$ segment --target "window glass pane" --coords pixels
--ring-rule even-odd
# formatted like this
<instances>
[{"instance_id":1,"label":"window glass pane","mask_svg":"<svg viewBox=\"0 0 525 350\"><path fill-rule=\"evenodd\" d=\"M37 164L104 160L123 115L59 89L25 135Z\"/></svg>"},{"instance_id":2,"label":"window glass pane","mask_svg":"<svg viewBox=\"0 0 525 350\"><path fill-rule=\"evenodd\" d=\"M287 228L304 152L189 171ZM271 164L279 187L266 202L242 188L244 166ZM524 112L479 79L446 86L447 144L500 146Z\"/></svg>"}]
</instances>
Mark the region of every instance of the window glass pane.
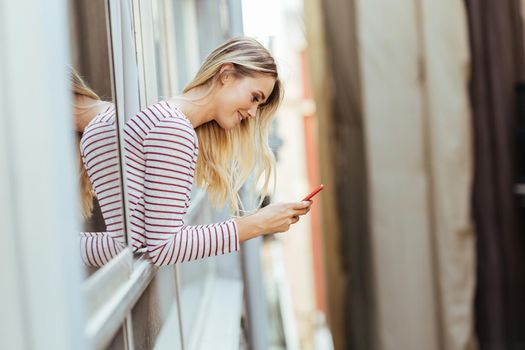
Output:
<instances>
[{"instance_id":1,"label":"window glass pane","mask_svg":"<svg viewBox=\"0 0 525 350\"><path fill-rule=\"evenodd\" d=\"M160 100L168 99L181 93L184 86L192 80L205 56L227 37L221 24L228 11L226 2L182 0L156 0L152 2L152 10L157 86ZM207 313L206 306L210 299L210 290L215 280L225 273L234 278L241 278L238 253L194 260L180 264L178 268L180 285L180 311L184 345L189 346L195 341L192 337L199 326L196 321L205 319ZM191 194L191 203L184 221L186 225L205 225L224 222L230 218L228 210L215 210L210 203L206 194L193 183ZM199 47L205 47L206 52L199 52Z\"/></svg>"},{"instance_id":2,"label":"window glass pane","mask_svg":"<svg viewBox=\"0 0 525 350\"><path fill-rule=\"evenodd\" d=\"M80 253L89 273L108 262L126 246L125 224L123 213L123 201L121 187L121 171L119 149L117 139L118 131L117 111L114 101L114 91L112 77L113 68L110 51L107 5L106 0L71 0L70 5L71 77L74 129L76 136L77 169L79 178L80 206L82 216L84 220L83 231L79 234L80 246Z\"/></svg>"}]
</instances>

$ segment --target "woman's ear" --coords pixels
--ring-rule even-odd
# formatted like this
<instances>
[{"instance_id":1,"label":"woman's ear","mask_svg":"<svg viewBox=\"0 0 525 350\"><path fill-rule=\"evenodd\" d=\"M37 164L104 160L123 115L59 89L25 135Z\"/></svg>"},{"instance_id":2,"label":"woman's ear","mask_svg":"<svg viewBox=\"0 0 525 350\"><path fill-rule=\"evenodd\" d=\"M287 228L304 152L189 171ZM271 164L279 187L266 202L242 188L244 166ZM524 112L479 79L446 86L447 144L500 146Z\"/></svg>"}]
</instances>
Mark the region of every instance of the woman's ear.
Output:
<instances>
[{"instance_id":1,"label":"woman's ear","mask_svg":"<svg viewBox=\"0 0 525 350\"><path fill-rule=\"evenodd\" d=\"M234 65L231 63L226 63L221 66L221 67L218 74L219 80L222 84L224 84L232 78L233 78L233 74L232 74L235 70Z\"/></svg>"}]
</instances>

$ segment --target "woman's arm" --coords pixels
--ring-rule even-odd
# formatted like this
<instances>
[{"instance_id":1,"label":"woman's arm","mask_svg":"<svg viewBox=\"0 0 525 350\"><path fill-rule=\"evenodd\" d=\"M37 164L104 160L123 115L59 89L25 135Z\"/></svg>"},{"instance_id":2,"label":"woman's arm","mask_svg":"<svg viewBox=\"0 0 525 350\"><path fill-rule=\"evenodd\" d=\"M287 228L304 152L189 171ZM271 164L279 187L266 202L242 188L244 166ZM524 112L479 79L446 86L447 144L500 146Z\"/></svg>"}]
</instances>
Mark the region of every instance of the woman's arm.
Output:
<instances>
[{"instance_id":1,"label":"woman's arm","mask_svg":"<svg viewBox=\"0 0 525 350\"><path fill-rule=\"evenodd\" d=\"M192 139L193 129L186 122L179 118L170 118L161 121L149 131L144 140L145 170L144 187L144 204L143 213L132 218L140 226L144 227L144 238L150 258L155 265L159 266L179 263L237 251L239 247L238 228L234 220L208 225L186 226L183 220L188 207L187 199L191 190L196 159L196 140Z\"/></svg>"},{"instance_id":2,"label":"woman's arm","mask_svg":"<svg viewBox=\"0 0 525 350\"><path fill-rule=\"evenodd\" d=\"M99 203L106 227L107 232L84 232L80 233L79 241L82 259L86 265L99 267L105 264L119 253L126 246L123 220L122 199L120 184L120 174L115 125L115 112L113 108L109 108L92 120L83 135L80 144L80 151L83 163Z\"/></svg>"},{"instance_id":3,"label":"woman's arm","mask_svg":"<svg viewBox=\"0 0 525 350\"><path fill-rule=\"evenodd\" d=\"M82 260L88 266L93 266L100 267L108 262L124 249L125 245L124 235L120 232L80 232L79 242Z\"/></svg>"}]
</instances>

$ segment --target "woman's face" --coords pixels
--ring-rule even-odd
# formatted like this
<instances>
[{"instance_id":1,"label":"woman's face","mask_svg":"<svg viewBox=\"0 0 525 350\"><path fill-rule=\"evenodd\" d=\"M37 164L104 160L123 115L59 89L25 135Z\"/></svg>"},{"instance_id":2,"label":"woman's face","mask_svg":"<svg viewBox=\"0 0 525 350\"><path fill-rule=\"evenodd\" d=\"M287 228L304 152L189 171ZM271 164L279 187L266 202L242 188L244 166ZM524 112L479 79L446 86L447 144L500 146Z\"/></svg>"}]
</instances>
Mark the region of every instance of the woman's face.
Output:
<instances>
[{"instance_id":1,"label":"woman's face","mask_svg":"<svg viewBox=\"0 0 525 350\"><path fill-rule=\"evenodd\" d=\"M217 99L215 121L224 129L232 129L241 124L242 120L249 118L255 118L259 105L264 104L273 90L276 79L269 75L260 74L253 77L246 76L237 78L231 75L223 80L216 97Z\"/></svg>"}]
</instances>

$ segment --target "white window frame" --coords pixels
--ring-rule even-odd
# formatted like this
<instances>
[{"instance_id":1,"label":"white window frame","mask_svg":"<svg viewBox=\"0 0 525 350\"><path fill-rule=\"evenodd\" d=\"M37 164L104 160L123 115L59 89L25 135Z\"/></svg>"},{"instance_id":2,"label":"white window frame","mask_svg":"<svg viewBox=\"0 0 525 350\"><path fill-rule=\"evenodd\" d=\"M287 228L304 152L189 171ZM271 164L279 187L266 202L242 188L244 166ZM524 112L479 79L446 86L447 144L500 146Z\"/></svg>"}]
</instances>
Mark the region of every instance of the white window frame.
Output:
<instances>
[{"instance_id":1,"label":"white window frame","mask_svg":"<svg viewBox=\"0 0 525 350\"><path fill-rule=\"evenodd\" d=\"M155 349L175 347L183 340L182 349L237 348L240 342L240 319L242 314L244 287L241 272L237 278L227 278L219 272L217 262L228 260L240 267L241 255L237 253L198 262L187 263L183 266L165 267L173 269L176 281L176 299L156 341ZM109 0L115 100L119 116L119 131L121 135L125 120L146 106L157 101L157 75L154 45L153 21L150 1L134 0ZM125 331L125 348L134 349L132 323L141 321L131 318L131 311L158 271L147 259L135 259L130 248L126 248L117 257L101 268L84 283L83 290L88 302L88 320L85 331L87 336L97 349L105 348L111 341L122 325ZM198 215L200 220L210 211L205 192L198 190L192 193L192 200L185 221L192 224ZM183 269L191 269L191 265L205 267L206 272L197 286L180 284ZM195 0L182 0L183 7L193 14L183 25L192 25L190 36L196 35L197 28ZM195 71L198 66L198 40L193 41L175 49L186 50ZM163 33L162 39L171 55L175 52L174 34ZM176 87L177 75L172 61L170 65L169 84ZM181 314L183 307L191 304L191 313L197 315L189 321ZM258 249L247 248L250 253L243 257L258 257ZM165 28L174 28L167 15ZM219 322L227 334L216 331ZM193 295L192 290L196 287L200 289L199 294ZM259 246L255 239L249 247ZM186 332L182 331L183 326L189 327Z\"/></svg>"}]
</instances>

